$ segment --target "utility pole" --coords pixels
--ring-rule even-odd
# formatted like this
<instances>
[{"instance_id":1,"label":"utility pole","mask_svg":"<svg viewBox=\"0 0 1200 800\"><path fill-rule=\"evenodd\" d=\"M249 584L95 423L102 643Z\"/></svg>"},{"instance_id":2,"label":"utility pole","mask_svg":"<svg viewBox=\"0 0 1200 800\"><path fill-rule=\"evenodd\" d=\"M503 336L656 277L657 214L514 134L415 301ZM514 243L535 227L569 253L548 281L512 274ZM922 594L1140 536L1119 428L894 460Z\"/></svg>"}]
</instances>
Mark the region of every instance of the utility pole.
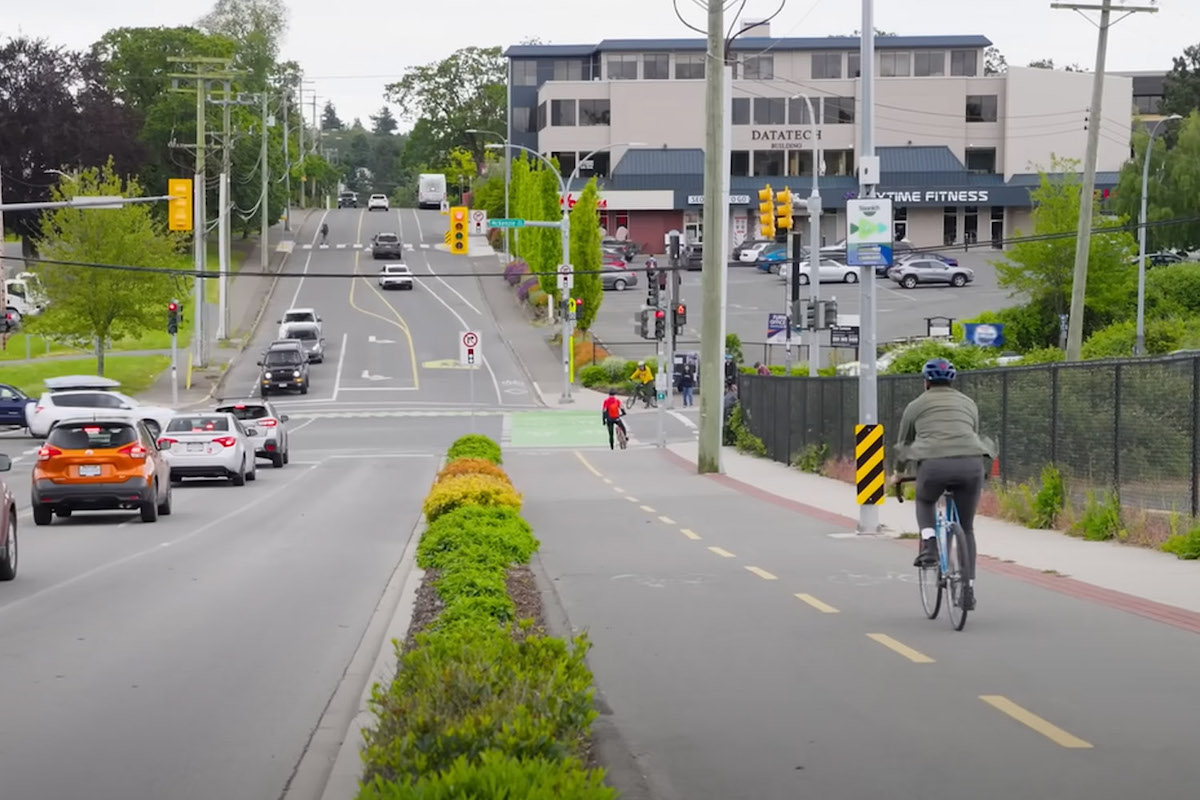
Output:
<instances>
[{"instance_id":1,"label":"utility pole","mask_svg":"<svg viewBox=\"0 0 1200 800\"><path fill-rule=\"evenodd\" d=\"M222 170L219 187L219 266L218 289L218 315L216 329L216 339L221 340L227 338L227 277L230 261L230 180L232 147L231 138L232 132L231 111L233 99L231 82L227 79L224 84L222 158Z\"/></svg>"},{"instance_id":2,"label":"utility pole","mask_svg":"<svg viewBox=\"0 0 1200 800\"><path fill-rule=\"evenodd\" d=\"M668 249L668 260L671 272L670 319L671 331L670 346L668 352L668 367L669 371L667 387L667 395L668 407L674 407L674 383L675 359L677 351L677 332L675 311L680 305L681 273L682 268L680 239L679 232L673 232L670 237Z\"/></svg>"},{"instance_id":3,"label":"utility pole","mask_svg":"<svg viewBox=\"0 0 1200 800\"><path fill-rule=\"evenodd\" d=\"M874 0L862 0L861 45L861 79L862 114L861 125L860 197L875 198L878 172L874 141L875 63ZM877 338L874 267L861 267L860 339L859 422L863 425L874 425L878 423L877 372ZM879 513L876 504L859 504L859 533L872 534L879 531ZM815 256L819 258L819 247Z\"/></svg>"},{"instance_id":4,"label":"utility pole","mask_svg":"<svg viewBox=\"0 0 1200 800\"><path fill-rule=\"evenodd\" d=\"M261 185L260 198L261 227L260 242L260 271L267 271L269 267L269 260L268 237L270 224L269 215L269 203L268 114L269 92L264 90L260 96L261 104L261 121L260 168Z\"/></svg>"},{"instance_id":5,"label":"utility pole","mask_svg":"<svg viewBox=\"0 0 1200 800\"><path fill-rule=\"evenodd\" d=\"M290 92L290 84L284 84L282 88L283 147L285 188L287 196L284 218L284 231L288 233L292 231L290 220L290 208L292 200L290 177L291 171L291 165L289 153L289 143L290 133L288 99Z\"/></svg>"},{"instance_id":6,"label":"utility pole","mask_svg":"<svg viewBox=\"0 0 1200 800\"><path fill-rule=\"evenodd\" d=\"M727 195L728 168L721 168L730 156L726 152L726 130L728 118L727 74L731 73L725 57L724 5L722 0L708 0L707 29L707 56L705 106L706 125L704 155L704 198L703 221L704 230L702 288L703 329L701 339L700 434L698 444L697 468L699 473L716 473L721 471L725 336L724 299L726 268L724 229L728 222Z\"/></svg>"},{"instance_id":7,"label":"utility pole","mask_svg":"<svg viewBox=\"0 0 1200 800\"><path fill-rule=\"evenodd\" d=\"M1111 21L1112 0L1102 0L1101 4L1051 3L1052 8L1079 11L1099 11L1100 15L1096 62L1094 68L1092 97L1088 117L1088 133L1084 164L1083 184L1081 190L1080 207L1067 337L1066 361L1077 361L1081 359L1088 265L1093 218L1096 164L1102 123L1102 102L1109 30L1115 22ZM1122 6L1118 10L1123 12L1116 22L1138 12L1157 13L1156 6Z\"/></svg>"},{"instance_id":8,"label":"utility pole","mask_svg":"<svg viewBox=\"0 0 1200 800\"><path fill-rule=\"evenodd\" d=\"M306 203L305 198L307 177L305 167L304 131L303 100L303 81L301 78L297 83L298 99L297 104L298 118L299 122L298 129L298 150L301 167L301 180L299 200L299 205L302 210L306 208Z\"/></svg>"}]
</instances>

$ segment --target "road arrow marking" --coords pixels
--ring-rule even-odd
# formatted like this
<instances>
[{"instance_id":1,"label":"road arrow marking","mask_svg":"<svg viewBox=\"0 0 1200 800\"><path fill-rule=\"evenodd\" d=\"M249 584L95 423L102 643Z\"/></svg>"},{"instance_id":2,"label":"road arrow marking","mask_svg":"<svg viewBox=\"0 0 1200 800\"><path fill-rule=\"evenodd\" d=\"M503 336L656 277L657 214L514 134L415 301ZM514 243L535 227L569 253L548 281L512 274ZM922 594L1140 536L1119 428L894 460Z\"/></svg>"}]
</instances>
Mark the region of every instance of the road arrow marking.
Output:
<instances>
[{"instance_id":1,"label":"road arrow marking","mask_svg":"<svg viewBox=\"0 0 1200 800\"><path fill-rule=\"evenodd\" d=\"M392 380L392 378L384 376L370 374L368 369L363 369L361 377L365 380L377 381L384 380Z\"/></svg>"},{"instance_id":2,"label":"road arrow marking","mask_svg":"<svg viewBox=\"0 0 1200 800\"><path fill-rule=\"evenodd\" d=\"M368 340L369 343L384 344L392 344L397 343L393 340L383 339L378 339L373 335L369 335Z\"/></svg>"}]
</instances>

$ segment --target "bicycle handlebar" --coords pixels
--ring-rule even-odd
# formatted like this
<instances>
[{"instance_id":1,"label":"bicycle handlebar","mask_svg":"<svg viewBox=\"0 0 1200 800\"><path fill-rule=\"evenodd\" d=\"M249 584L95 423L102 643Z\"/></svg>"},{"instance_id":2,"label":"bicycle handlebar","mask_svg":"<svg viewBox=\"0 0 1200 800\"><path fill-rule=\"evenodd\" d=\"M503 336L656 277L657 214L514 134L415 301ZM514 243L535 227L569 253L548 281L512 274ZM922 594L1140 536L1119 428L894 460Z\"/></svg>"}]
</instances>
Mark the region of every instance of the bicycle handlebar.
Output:
<instances>
[{"instance_id":1,"label":"bicycle handlebar","mask_svg":"<svg viewBox=\"0 0 1200 800\"><path fill-rule=\"evenodd\" d=\"M899 503L903 503L904 500L902 484L915 481L916 477L904 476L898 476L894 483L894 495Z\"/></svg>"}]
</instances>

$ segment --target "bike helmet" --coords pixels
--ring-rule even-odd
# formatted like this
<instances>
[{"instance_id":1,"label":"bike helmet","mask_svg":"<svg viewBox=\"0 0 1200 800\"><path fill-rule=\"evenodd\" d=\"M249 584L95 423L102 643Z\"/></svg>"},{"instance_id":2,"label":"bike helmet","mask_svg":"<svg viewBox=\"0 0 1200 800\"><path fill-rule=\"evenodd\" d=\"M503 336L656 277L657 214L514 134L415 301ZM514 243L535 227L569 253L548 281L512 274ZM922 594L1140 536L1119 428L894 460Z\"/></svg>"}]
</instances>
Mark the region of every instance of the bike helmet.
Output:
<instances>
[{"instance_id":1,"label":"bike helmet","mask_svg":"<svg viewBox=\"0 0 1200 800\"><path fill-rule=\"evenodd\" d=\"M644 361L639 361L638 363L638 367L644 367L646 366L646 362Z\"/></svg>"},{"instance_id":2,"label":"bike helmet","mask_svg":"<svg viewBox=\"0 0 1200 800\"><path fill-rule=\"evenodd\" d=\"M608 393L608 396L613 397L615 397L617 393L616 390L610 389Z\"/></svg>"},{"instance_id":3,"label":"bike helmet","mask_svg":"<svg viewBox=\"0 0 1200 800\"><path fill-rule=\"evenodd\" d=\"M956 376L956 370L953 364L944 358L934 358L926 362L922 370L922 375L926 381L935 382L946 382L953 381Z\"/></svg>"}]
</instances>

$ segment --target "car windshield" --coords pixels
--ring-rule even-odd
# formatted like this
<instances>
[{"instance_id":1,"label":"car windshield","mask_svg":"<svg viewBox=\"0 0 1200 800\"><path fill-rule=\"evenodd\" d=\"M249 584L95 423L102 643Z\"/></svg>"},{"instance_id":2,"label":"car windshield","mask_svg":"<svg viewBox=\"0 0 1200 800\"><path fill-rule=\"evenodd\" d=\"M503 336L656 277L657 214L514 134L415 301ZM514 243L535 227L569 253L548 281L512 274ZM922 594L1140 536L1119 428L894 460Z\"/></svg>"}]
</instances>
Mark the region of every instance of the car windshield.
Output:
<instances>
[{"instance_id":1,"label":"car windshield","mask_svg":"<svg viewBox=\"0 0 1200 800\"><path fill-rule=\"evenodd\" d=\"M252 405L236 405L232 406L225 406L218 409L219 412L231 414L241 421L259 419L270 416L268 409L264 406Z\"/></svg>"},{"instance_id":2,"label":"car windshield","mask_svg":"<svg viewBox=\"0 0 1200 800\"><path fill-rule=\"evenodd\" d=\"M67 423L55 426L47 438L47 444L66 450L105 449L124 446L137 441L137 435L133 426L128 424L100 423Z\"/></svg>"},{"instance_id":3,"label":"car windshield","mask_svg":"<svg viewBox=\"0 0 1200 800\"><path fill-rule=\"evenodd\" d=\"M207 432L211 431L224 432L229 431L229 421L223 416L197 415L195 416L178 416L172 419L166 428L167 432Z\"/></svg>"},{"instance_id":4,"label":"car windshield","mask_svg":"<svg viewBox=\"0 0 1200 800\"><path fill-rule=\"evenodd\" d=\"M303 356L300 352L293 350L279 350L268 352L264 361L265 366L277 366L296 365L301 364L303 360Z\"/></svg>"}]
</instances>

